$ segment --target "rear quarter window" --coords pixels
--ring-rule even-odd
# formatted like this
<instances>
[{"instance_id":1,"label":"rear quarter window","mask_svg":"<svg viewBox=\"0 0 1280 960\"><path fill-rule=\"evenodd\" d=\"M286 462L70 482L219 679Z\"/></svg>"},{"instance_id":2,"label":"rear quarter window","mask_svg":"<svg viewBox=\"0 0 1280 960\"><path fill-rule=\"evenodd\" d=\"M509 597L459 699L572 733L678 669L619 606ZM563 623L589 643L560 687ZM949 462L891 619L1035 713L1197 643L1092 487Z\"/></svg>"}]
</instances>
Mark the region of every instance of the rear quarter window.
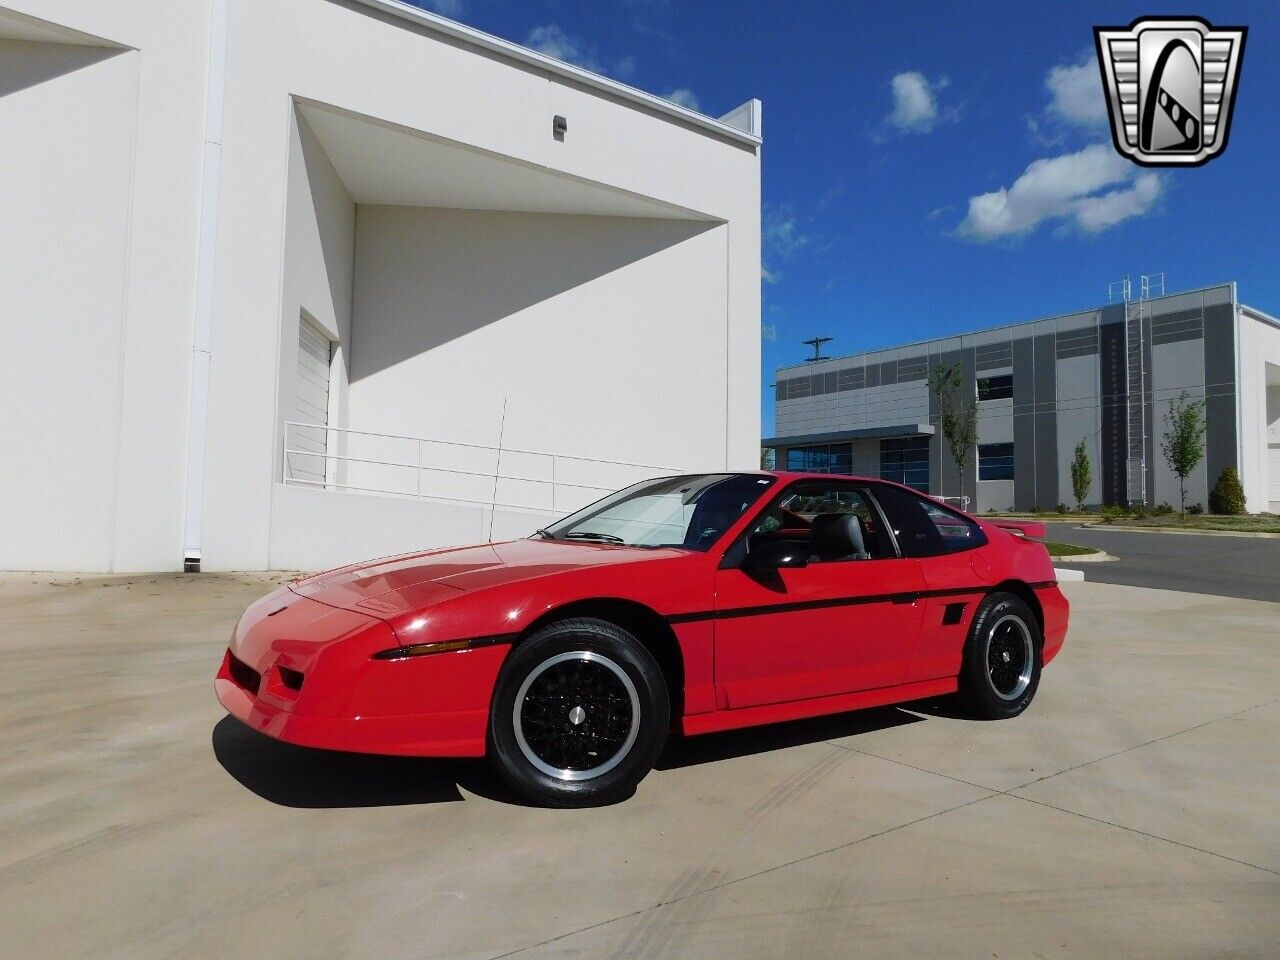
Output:
<instances>
[{"instance_id":1,"label":"rear quarter window","mask_svg":"<svg viewBox=\"0 0 1280 960\"><path fill-rule=\"evenodd\" d=\"M875 486L873 493L892 526L900 548L904 555L912 557L928 557L974 549L987 543L986 537L974 521L932 500L895 487Z\"/></svg>"}]
</instances>

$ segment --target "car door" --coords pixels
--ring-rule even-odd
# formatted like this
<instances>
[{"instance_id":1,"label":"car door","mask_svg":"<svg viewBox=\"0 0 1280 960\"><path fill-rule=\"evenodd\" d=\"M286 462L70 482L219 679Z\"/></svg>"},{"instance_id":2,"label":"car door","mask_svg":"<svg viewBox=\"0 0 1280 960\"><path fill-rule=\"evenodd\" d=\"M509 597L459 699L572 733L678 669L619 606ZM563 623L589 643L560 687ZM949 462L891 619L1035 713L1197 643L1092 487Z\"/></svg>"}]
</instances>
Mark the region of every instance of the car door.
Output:
<instances>
[{"instance_id":1,"label":"car door","mask_svg":"<svg viewBox=\"0 0 1280 960\"><path fill-rule=\"evenodd\" d=\"M853 481L834 479L827 481L801 481L784 489L728 550L716 576L715 621L715 676L721 705L730 709L833 695L900 684L913 655L921 619L920 594L924 585L918 559L901 557L886 523L864 487ZM753 568L749 552L773 539L794 543L807 558L806 566L762 571ZM838 527L863 540L864 549L842 552L844 534L827 535Z\"/></svg>"},{"instance_id":2,"label":"car door","mask_svg":"<svg viewBox=\"0 0 1280 960\"><path fill-rule=\"evenodd\" d=\"M987 540L980 526L972 519L914 491L886 484L871 484L871 493L893 529L900 551L919 560L925 589L917 651L904 680L909 683L958 675L969 628L978 605L992 583L990 565L984 557Z\"/></svg>"}]
</instances>

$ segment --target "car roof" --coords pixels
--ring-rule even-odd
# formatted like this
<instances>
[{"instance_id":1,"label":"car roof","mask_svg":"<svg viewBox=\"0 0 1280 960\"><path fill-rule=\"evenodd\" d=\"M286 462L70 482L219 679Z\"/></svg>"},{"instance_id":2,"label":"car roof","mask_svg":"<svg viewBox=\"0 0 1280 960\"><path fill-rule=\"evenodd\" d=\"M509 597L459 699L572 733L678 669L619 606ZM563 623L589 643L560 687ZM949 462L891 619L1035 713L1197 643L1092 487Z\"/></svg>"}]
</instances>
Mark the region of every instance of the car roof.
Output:
<instances>
[{"instance_id":1,"label":"car roof","mask_svg":"<svg viewBox=\"0 0 1280 960\"><path fill-rule=\"evenodd\" d=\"M771 476L784 483L800 480L830 481L835 480L846 482L871 483L883 486L895 487L935 502L951 511L963 514L973 520L981 522L982 518L974 514L951 505L930 494L923 493L904 484L882 478L859 475L791 471L762 470L758 471L742 471L746 475Z\"/></svg>"},{"instance_id":2,"label":"car roof","mask_svg":"<svg viewBox=\"0 0 1280 960\"><path fill-rule=\"evenodd\" d=\"M772 476L784 481L789 481L801 479L816 480L832 480L864 482L891 482L867 476L844 474L792 471L765 470L763 471L747 471L748 474L766 476Z\"/></svg>"}]
</instances>

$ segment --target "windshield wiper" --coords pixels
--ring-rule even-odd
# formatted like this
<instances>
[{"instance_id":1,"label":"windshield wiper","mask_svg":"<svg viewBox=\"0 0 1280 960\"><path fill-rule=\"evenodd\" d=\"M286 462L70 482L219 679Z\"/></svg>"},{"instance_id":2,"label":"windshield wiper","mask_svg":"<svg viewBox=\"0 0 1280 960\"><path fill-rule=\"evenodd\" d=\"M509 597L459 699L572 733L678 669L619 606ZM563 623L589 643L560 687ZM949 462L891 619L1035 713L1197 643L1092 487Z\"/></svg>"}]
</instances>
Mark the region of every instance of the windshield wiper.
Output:
<instances>
[{"instance_id":1,"label":"windshield wiper","mask_svg":"<svg viewBox=\"0 0 1280 960\"><path fill-rule=\"evenodd\" d=\"M564 539L575 539L588 540L613 544L625 545L626 541L622 538L610 534L591 531L572 531L564 534Z\"/></svg>"},{"instance_id":2,"label":"windshield wiper","mask_svg":"<svg viewBox=\"0 0 1280 960\"><path fill-rule=\"evenodd\" d=\"M535 534L549 540L553 540L556 538L546 529L540 528L535 531Z\"/></svg>"}]
</instances>

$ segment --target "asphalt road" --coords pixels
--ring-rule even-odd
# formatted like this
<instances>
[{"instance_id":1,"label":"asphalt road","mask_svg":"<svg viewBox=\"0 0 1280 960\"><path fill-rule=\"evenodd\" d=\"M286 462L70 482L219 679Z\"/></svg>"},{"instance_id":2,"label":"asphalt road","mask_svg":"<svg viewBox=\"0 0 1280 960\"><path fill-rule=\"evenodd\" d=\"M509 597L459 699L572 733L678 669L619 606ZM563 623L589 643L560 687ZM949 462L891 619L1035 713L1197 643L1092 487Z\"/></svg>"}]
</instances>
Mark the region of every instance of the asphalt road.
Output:
<instances>
[{"instance_id":1,"label":"asphalt road","mask_svg":"<svg viewBox=\"0 0 1280 960\"><path fill-rule=\"evenodd\" d=\"M321 960L596 960L821 960L1047 958L1070 960L1276 959L1280 936L1280 764L1280 663L1275 604L1095 583L1068 583L1072 630L1027 713L1012 721L974 722L940 700L673 742L631 800L596 810L544 810L523 806L497 784L483 763L355 756L294 748L268 739L224 716L211 683L235 616L272 584L238 576L68 578L0 576L0 955L11 960L220 960L243 957Z\"/></svg>"},{"instance_id":2,"label":"asphalt road","mask_svg":"<svg viewBox=\"0 0 1280 960\"><path fill-rule=\"evenodd\" d=\"M1083 570L1089 581L1174 590L1220 596L1280 602L1280 539L1251 538L1185 534L1140 533L1119 531L1100 525L1084 527L1069 523L1048 523L1049 540L1099 548L1121 559L1114 562L1072 564L1068 558L1057 562L1058 566Z\"/></svg>"}]
</instances>

